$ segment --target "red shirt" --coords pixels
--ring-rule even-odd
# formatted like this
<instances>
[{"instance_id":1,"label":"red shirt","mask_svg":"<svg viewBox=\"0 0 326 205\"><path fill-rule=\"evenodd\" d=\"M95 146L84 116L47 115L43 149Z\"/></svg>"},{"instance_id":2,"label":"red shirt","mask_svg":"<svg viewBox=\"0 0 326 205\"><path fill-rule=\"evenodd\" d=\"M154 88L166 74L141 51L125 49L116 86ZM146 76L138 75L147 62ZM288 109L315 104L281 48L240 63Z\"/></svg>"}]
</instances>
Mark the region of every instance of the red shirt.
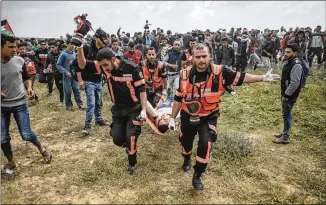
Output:
<instances>
[{"instance_id":1,"label":"red shirt","mask_svg":"<svg viewBox=\"0 0 326 205\"><path fill-rule=\"evenodd\" d=\"M124 59L128 60L132 62L133 62L138 65L142 59L142 53L138 50L134 50L136 51L132 54L128 51L127 50L124 54Z\"/></svg>"}]
</instances>

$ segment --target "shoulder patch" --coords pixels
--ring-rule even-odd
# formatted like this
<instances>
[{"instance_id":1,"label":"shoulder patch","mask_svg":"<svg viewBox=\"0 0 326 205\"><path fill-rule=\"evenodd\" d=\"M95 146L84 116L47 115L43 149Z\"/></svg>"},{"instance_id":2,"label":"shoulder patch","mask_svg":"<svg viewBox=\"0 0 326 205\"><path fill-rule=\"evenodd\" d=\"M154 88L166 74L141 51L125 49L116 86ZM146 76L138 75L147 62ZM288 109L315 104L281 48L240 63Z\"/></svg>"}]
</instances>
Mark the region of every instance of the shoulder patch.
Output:
<instances>
[{"instance_id":1,"label":"shoulder patch","mask_svg":"<svg viewBox=\"0 0 326 205\"><path fill-rule=\"evenodd\" d=\"M143 76L143 74L140 70L139 75L139 77L141 78L145 78Z\"/></svg>"}]
</instances>

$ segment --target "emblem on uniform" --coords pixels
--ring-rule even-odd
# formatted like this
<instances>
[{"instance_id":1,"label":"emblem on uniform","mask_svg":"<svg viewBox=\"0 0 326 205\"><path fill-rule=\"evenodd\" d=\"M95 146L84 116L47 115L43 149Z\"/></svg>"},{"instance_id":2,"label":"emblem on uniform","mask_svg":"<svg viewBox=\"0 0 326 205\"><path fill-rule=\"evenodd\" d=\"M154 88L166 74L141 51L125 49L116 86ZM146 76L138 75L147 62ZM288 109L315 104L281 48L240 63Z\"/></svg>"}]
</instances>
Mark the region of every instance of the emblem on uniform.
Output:
<instances>
[{"instance_id":1,"label":"emblem on uniform","mask_svg":"<svg viewBox=\"0 0 326 205\"><path fill-rule=\"evenodd\" d=\"M139 74L140 78L144 78L143 75L142 71L141 73L140 71Z\"/></svg>"}]
</instances>

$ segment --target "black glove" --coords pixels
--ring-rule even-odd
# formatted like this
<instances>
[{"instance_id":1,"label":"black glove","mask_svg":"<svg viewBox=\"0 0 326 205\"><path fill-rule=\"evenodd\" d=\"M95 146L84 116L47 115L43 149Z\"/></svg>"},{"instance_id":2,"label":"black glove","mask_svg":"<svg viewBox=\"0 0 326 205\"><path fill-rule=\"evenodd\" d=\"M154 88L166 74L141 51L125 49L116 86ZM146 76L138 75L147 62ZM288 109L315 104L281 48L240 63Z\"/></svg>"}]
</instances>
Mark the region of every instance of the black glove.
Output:
<instances>
[{"instance_id":1,"label":"black glove","mask_svg":"<svg viewBox=\"0 0 326 205\"><path fill-rule=\"evenodd\" d=\"M83 35L79 33L75 33L77 34L73 35L71 42L72 44L78 47L80 47L81 46L83 42L82 43Z\"/></svg>"}]
</instances>

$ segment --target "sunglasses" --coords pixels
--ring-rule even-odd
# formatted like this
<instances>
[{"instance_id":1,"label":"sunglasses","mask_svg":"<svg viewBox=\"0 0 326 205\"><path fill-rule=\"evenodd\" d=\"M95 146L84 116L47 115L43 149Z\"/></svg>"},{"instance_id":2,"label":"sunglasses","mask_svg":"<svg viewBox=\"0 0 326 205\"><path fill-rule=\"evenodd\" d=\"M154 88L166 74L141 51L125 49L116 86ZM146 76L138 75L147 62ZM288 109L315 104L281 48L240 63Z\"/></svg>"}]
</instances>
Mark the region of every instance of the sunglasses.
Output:
<instances>
[{"instance_id":1,"label":"sunglasses","mask_svg":"<svg viewBox=\"0 0 326 205\"><path fill-rule=\"evenodd\" d=\"M42 46L47 44L41 44Z\"/></svg>"}]
</instances>

